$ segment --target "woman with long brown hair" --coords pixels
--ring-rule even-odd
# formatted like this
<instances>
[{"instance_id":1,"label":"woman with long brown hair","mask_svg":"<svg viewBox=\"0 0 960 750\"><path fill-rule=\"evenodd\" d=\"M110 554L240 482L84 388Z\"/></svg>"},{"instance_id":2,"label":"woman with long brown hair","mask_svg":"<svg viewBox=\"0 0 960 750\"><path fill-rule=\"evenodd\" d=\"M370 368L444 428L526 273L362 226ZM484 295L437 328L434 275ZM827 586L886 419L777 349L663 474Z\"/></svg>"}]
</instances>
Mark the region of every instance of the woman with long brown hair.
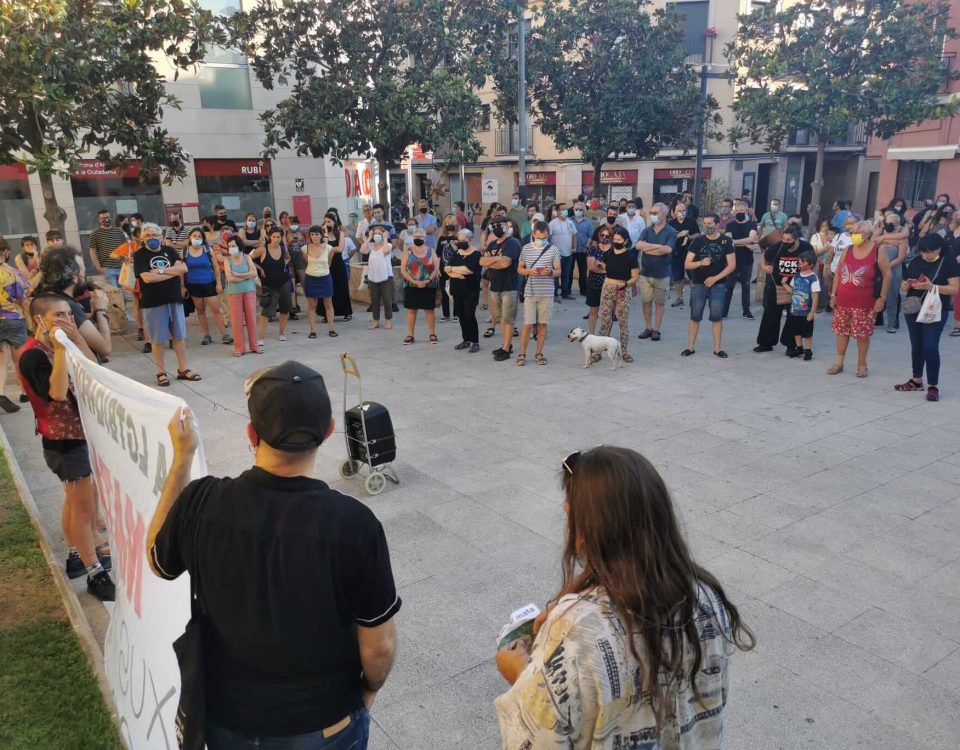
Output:
<instances>
[{"instance_id":1,"label":"woman with long brown hair","mask_svg":"<svg viewBox=\"0 0 960 750\"><path fill-rule=\"evenodd\" d=\"M563 466L567 535L562 564L563 583L555 602L538 618L532 642L515 641L497 654L497 666L513 688L496 700L504 750L633 747L638 737L662 747L656 740L685 736L683 748L719 748L729 683L728 662L735 649L753 649L754 637L714 576L694 561L682 536L668 491L660 474L643 456L630 449L603 446L565 458Z\"/></svg>"}]
</instances>

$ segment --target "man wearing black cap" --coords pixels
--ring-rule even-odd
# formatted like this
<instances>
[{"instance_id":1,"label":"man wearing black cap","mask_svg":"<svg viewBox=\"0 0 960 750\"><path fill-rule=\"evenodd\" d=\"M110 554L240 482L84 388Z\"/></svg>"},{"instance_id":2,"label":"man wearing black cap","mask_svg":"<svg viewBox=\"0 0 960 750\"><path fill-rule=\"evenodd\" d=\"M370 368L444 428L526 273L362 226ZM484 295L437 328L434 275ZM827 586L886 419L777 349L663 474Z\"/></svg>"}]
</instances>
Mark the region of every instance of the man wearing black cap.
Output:
<instances>
[{"instance_id":1,"label":"man wearing black cap","mask_svg":"<svg viewBox=\"0 0 960 750\"><path fill-rule=\"evenodd\" d=\"M205 477L191 482L188 475L200 439L189 410L174 414L169 426L174 450L173 463L147 536L148 562L157 576L172 580L185 571L196 577L202 621L205 684L215 688L206 692L206 738L210 747L249 747L255 738L272 746L274 738L299 737L305 747L323 746L335 738L338 746L366 748L369 729L369 708L391 669L395 648L394 616L400 608L383 528L371 511L356 499L343 495L313 477L318 446L334 432L330 400L321 375L300 363L290 361L252 374L244 384L250 418L246 432L255 455L255 466L236 478Z\"/></svg>"}]
</instances>

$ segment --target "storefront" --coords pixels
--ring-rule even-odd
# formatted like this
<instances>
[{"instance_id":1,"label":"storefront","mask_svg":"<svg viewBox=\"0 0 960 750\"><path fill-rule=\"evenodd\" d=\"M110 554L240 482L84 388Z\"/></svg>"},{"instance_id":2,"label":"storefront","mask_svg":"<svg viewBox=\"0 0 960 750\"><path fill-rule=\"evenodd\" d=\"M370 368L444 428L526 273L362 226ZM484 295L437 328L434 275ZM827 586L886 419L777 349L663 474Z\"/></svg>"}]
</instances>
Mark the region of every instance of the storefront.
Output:
<instances>
[{"instance_id":1,"label":"storefront","mask_svg":"<svg viewBox=\"0 0 960 750\"><path fill-rule=\"evenodd\" d=\"M213 215L215 206L220 204L225 207L228 217L239 224L248 212L260 217L264 207L275 208L272 189L270 160L254 158L249 159L196 159L194 163L199 203L199 212L201 217Z\"/></svg>"},{"instance_id":2,"label":"storefront","mask_svg":"<svg viewBox=\"0 0 960 750\"><path fill-rule=\"evenodd\" d=\"M593 196L593 170L582 170L582 192L589 202L591 210L600 210L609 202L624 199L630 200L636 197L638 174L638 170L601 170L601 193L597 196Z\"/></svg>"},{"instance_id":3,"label":"storefront","mask_svg":"<svg viewBox=\"0 0 960 750\"><path fill-rule=\"evenodd\" d=\"M109 168L100 160L82 160L79 172L71 177L71 182L75 208L82 244L85 249L89 235L97 226L97 213L102 210L109 210L113 219L119 214L129 215L140 212L146 220L164 224L165 220L160 175L155 173L142 180L139 175L140 163L136 160L128 162L126 168L121 171Z\"/></svg>"},{"instance_id":4,"label":"storefront","mask_svg":"<svg viewBox=\"0 0 960 750\"><path fill-rule=\"evenodd\" d=\"M557 199L557 179L556 172L528 172L525 175L526 193L527 203L535 203L541 212L546 216L546 212L551 204L555 203ZM514 172L514 185L519 186L519 172Z\"/></svg>"},{"instance_id":5,"label":"storefront","mask_svg":"<svg viewBox=\"0 0 960 750\"><path fill-rule=\"evenodd\" d=\"M9 239L25 235L35 235L37 230L26 168L22 163L12 165L0 165L0 233ZM17 246L15 242L12 246L16 253Z\"/></svg>"},{"instance_id":6,"label":"storefront","mask_svg":"<svg viewBox=\"0 0 960 750\"><path fill-rule=\"evenodd\" d=\"M654 202L662 202L669 206L677 199L681 198L684 192L693 192L694 186L695 168L685 168L655 169L653 187ZM701 181L710 178L712 172L712 168L701 168Z\"/></svg>"}]
</instances>

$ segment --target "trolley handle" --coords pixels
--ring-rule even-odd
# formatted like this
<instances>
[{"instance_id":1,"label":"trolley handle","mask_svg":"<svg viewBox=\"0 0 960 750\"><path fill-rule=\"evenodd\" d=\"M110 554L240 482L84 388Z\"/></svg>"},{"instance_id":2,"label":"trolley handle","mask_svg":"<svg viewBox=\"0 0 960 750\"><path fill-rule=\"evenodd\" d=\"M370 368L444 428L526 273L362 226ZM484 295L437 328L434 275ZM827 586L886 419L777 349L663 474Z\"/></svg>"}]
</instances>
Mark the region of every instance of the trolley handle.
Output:
<instances>
[{"instance_id":1,"label":"trolley handle","mask_svg":"<svg viewBox=\"0 0 960 750\"><path fill-rule=\"evenodd\" d=\"M348 353L341 353L340 360L341 366L345 376L352 375L360 379L360 373L356 362L353 356Z\"/></svg>"}]
</instances>

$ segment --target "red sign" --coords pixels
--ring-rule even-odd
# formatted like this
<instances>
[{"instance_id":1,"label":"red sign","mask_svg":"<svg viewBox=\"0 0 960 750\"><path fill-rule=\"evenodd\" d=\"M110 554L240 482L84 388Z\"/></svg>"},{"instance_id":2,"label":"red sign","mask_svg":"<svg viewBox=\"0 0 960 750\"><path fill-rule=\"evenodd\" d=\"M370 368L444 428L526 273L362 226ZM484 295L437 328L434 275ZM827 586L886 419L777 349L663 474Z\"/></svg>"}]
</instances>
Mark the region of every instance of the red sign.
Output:
<instances>
[{"instance_id":1,"label":"red sign","mask_svg":"<svg viewBox=\"0 0 960 750\"><path fill-rule=\"evenodd\" d=\"M354 197L358 198L362 196L368 197L372 196L373 191L372 176L372 171L370 167L362 164L358 166L348 164L344 166L345 189L345 194L347 198Z\"/></svg>"},{"instance_id":2,"label":"red sign","mask_svg":"<svg viewBox=\"0 0 960 750\"><path fill-rule=\"evenodd\" d=\"M600 183L604 185L623 185L636 186L638 177L638 170L601 170L601 178ZM582 175L582 184L585 186L592 186L593 182L593 170L583 170Z\"/></svg>"},{"instance_id":3,"label":"red sign","mask_svg":"<svg viewBox=\"0 0 960 750\"><path fill-rule=\"evenodd\" d=\"M405 153L405 158L409 158L412 149L412 156L414 161L432 161L433 157L433 151L425 152L424 151L421 144L412 144Z\"/></svg>"},{"instance_id":4,"label":"red sign","mask_svg":"<svg viewBox=\"0 0 960 750\"><path fill-rule=\"evenodd\" d=\"M525 182L526 186L552 185L556 185L556 172L525 172ZM519 173L514 172L515 184L519 184Z\"/></svg>"},{"instance_id":5,"label":"red sign","mask_svg":"<svg viewBox=\"0 0 960 750\"><path fill-rule=\"evenodd\" d=\"M292 214L296 216L302 226L309 226L313 223L310 196L306 195L294 195L292 199L293 207Z\"/></svg>"},{"instance_id":6,"label":"red sign","mask_svg":"<svg viewBox=\"0 0 960 750\"><path fill-rule=\"evenodd\" d=\"M0 180L15 181L27 180L27 170L25 165L21 163L6 165L0 165Z\"/></svg>"},{"instance_id":7,"label":"red sign","mask_svg":"<svg viewBox=\"0 0 960 750\"><path fill-rule=\"evenodd\" d=\"M139 160L132 160L127 162L127 165L122 172L118 170L111 168L99 160L89 159L82 159L79 171L73 176L79 179L94 180L101 180L127 178L139 178L140 163Z\"/></svg>"},{"instance_id":8,"label":"red sign","mask_svg":"<svg viewBox=\"0 0 960 750\"><path fill-rule=\"evenodd\" d=\"M654 179L694 179L695 168L654 169ZM710 177L712 172L712 168L701 168L701 179L705 179Z\"/></svg>"},{"instance_id":9,"label":"red sign","mask_svg":"<svg viewBox=\"0 0 960 750\"><path fill-rule=\"evenodd\" d=\"M270 161L265 159L196 159L194 163L196 176L223 177L227 176L262 177L271 175L271 168Z\"/></svg>"}]
</instances>

